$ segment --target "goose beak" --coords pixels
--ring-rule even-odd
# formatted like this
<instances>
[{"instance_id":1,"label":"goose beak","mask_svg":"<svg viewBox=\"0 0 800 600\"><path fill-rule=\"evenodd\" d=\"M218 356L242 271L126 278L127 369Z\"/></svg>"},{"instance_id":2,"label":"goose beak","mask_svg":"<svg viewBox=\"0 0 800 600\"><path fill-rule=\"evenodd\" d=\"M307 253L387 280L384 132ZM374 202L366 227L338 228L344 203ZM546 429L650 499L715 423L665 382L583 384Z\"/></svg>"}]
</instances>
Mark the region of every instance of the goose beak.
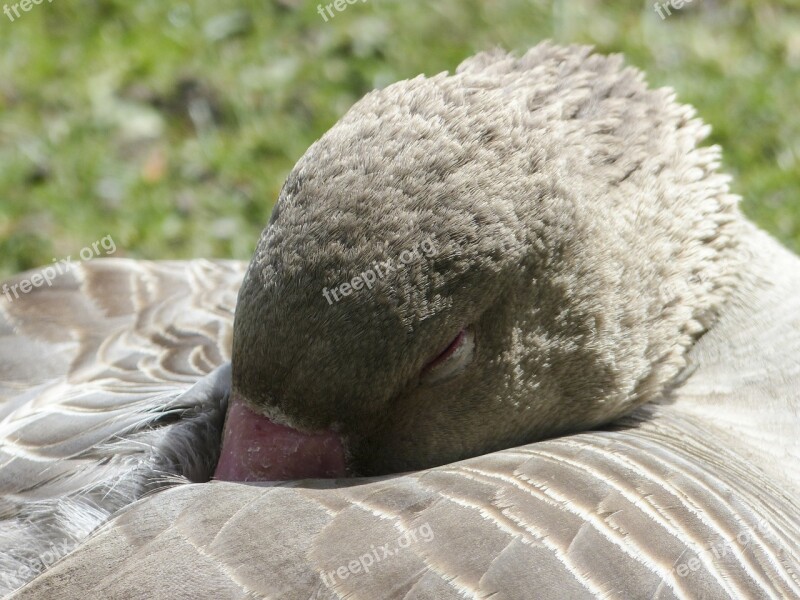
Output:
<instances>
[{"instance_id":1,"label":"goose beak","mask_svg":"<svg viewBox=\"0 0 800 600\"><path fill-rule=\"evenodd\" d=\"M247 482L258 481L279 481L318 478L347 477L347 472L344 447L341 437L332 431L306 433L275 422L251 409L238 394L232 392L225 423L220 458L213 477L218 480Z\"/></svg>"}]
</instances>

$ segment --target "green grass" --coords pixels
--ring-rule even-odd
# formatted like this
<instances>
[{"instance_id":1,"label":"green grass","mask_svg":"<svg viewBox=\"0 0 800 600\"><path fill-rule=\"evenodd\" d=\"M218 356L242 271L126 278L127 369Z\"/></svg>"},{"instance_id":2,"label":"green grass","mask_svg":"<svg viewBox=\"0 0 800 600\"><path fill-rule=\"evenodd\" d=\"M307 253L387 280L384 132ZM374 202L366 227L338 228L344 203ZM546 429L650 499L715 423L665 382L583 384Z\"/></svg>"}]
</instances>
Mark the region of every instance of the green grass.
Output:
<instances>
[{"instance_id":1,"label":"green grass","mask_svg":"<svg viewBox=\"0 0 800 600\"><path fill-rule=\"evenodd\" d=\"M13 22L0 12L0 277L71 254L109 234L118 246L116 255L147 258L216 257L248 258L289 169L309 145L366 91L402 78L453 69L466 55L497 46L520 51L544 39L595 44L602 51L624 52L630 62L646 70L651 84L673 86L714 128L712 142L724 145L726 169L733 174L747 213L791 247L800 249L800 119L796 116L800 88L800 11L794 2L696 0L662 22L649 2L560 1L445 0L432 3L391 0L357 2L325 23L313 4L293 0L164 2L153 0L101 0L74 2L55 0L36 5Z\"/></svg>"}]
</instances>

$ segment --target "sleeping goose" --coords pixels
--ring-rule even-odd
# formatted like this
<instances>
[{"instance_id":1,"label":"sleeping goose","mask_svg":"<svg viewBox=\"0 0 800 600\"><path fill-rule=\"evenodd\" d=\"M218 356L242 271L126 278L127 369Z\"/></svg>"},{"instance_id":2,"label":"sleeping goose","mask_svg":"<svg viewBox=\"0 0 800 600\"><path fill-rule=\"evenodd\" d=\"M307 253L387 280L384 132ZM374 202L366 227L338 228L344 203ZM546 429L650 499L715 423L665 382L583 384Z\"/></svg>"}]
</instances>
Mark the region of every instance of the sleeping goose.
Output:
<instances>
[{"instance_id":1,"label":"sleeping goose","mask_svg":"<svg viewBox=\"0 0 800 600\"><path fill-rule=\"evenodd\" d=\"M19 598L783 598L800 597L800 399L800 268L799 259L743 218L719 168L719 148L698 146L709 131L669 90L648 90L640 72L588 48L542 43L519 58L496 50L467 59L454 73L406 80L366 95L302 157L288 178L249 266L223 261L150 262L109 259L87 262L13 302L0 297L0 569L0 589Z\"/></svg>"}]
</instances>

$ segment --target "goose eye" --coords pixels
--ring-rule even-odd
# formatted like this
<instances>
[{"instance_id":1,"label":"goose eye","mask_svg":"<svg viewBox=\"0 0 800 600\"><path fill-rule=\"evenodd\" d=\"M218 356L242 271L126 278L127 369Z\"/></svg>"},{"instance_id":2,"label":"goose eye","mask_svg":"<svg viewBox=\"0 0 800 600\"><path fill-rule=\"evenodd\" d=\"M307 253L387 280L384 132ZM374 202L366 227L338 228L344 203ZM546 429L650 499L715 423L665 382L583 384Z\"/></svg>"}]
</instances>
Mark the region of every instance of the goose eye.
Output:
<instances>
[{"instance_id":1,"label":"goose eye","mask_svg":"<svg viewBox=\"0 0 800 600\"><path fill-rule=\"evenodd\" d=\"M463 328L443 351L426 363L422 370L421 381L425 383L435 383L460 373L470 364L473 358L475 346L474 333L471 328Z\"/></svg>"}]
</instances>

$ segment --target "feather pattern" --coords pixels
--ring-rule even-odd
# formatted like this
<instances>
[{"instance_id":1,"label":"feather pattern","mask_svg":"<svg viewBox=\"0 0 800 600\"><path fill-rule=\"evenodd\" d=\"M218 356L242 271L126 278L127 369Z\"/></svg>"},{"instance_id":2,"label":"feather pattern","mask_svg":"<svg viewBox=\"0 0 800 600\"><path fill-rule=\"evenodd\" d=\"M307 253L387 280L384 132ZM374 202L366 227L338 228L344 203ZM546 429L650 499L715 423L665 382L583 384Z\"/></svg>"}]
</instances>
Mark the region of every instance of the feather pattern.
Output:
<instances>
[{"instance_id":1,"label":"feather pattern","mask_svg":"<svg viewBox=\"0 0 800 600\"><path fill-rule=\"evenodd\" d=\"M706 433L702 425L676 414L674 409L661 407L644 411L618 431L586 433L501 452L426 471L338 486L263 487L225 483L179 486L133 506L89 542L78 555L59 564L18 596L22 598L65 597L146 598L166 585L174 597L273 598L699 598L787 598L800 596L799 514L775 483L729 448L711 441L687 447L685 439L702 440Z\"/></svg>"},{"instance_id":2,"label":"feather pattern","mask_svg":"<svg viewBox=\"0 0 800 600\"><path fill-rule=\"evenodd\" d=\"M561 49L544 43L519 60L500 53L478 55L461 66L468 88L442 75L395 88L397 103L374 93L360 106L394 109L402 103L416 116L424 97L447 113L451 99L467 118L480 118L462 100L481 97L504 119L511 98L526 100L511 122L528 113L547 133L539 141L568 167L574 147L591 156L584 179L570 186L574 203L555 202L535 226L552 225L562 272L550 315L572 334L548 336L556 345L537 346L513 328L519 348L560 348L566 361L589 338L587 358L606 348L594 383L623 379L648 401L611 425L399 475L356 479L254 484L208 481L218 458L222 425L230 389L233 316L246 265L221 261L145 262L111 259L87 262L20 297L0 296L0 592L19 598L314 598L347 599L784 598L800 596L800 260L739 216L725 177L717 174L718 150L693 148L707 132L689 108L675 105L667 91L645 94L639 73L577 47ZM272 359L297 385L353 382L334 373L346 360L323 365L295 352L287 363L283 344L260 344L280 326L286 344L309 324L280 304L321 280L308 263L330 236L309 234L306 215L326 224L330 206L302 199L301 188L311 181L320 194L333 193L336 176L373 175L371 168L350 169L363 155L337 151L337 143L378 125L355 110L334 135L314 146L284 188L287 195L256 254L237 304L268 310L237 313L237 346L251 389L260 390L264 359ZM581 393L617 415L623 406L613 393L598 399L579 362L561 362L548 413L538 386L516 388L529 416L573 417ZM483 151L502 136L464 126L445 131L439 117L414 121L434 126L422 141ZM413 160L392 160L413 199L427 191L417 172L449 174L444 156L422 152ZM491 218L497 207L478 195L451 225ZM491 287L490 270L478 271L464 252L441 273L479 273L471 284ZM578 298L598 310L581 330L562 318ZM566 241L576 224L560 217L584 209L578 256ZM601 116L611 111L614 123L592 122L590 137L576 116ZM511 182L486 170L486 179L462 192ZM487 254L508 259L509 278L517 272L517 260L487 243ZM506 412L478 428L494 433L509 421ZM398 211L396 225L415 230L415 213ZM343 244L335 257L348 266L356 252ZM548 357L529 351L533 367L550 368ZM660 156L662 134L679 169ZM326 159L333 177L309 178ZM468 418L451 427L463 445ZM678 288L660 296L659 277ZM540 291L554 274L545 270L535 289ZM402 135L405 120L384 120ZM490 230L501 237L514 218ZM421 169L418 157L431 158L431 170ZM332 200L351 206L348 191ZM330 358L330 347L322 343L317 356ZM417 417L413 427L438 425ZM325 394L300 394L307 400L325 399ZM297 319L259 320L287 313ZM641 278L650 261L660 268ZM424 440L407 435L416 451ZM600 330L614 337L590 340ZM33 274L7 282L12 287Z\"/></svg>"},{"instance_id":3,"label":"feather pattern","mask_svg":"<svg viewBox=\"0 0 800 600\"><path fill-rule=\"evenodd\" d=\"M504 451L432 469L391 477L260 486L218 482L178 485L137 501L71 554L17 593L18 598L149 597L166 586L174 597L279 598L570 598L787 598L800 596L800 523L796 479L770 469L727 431L726 424L736 419L736 394L719 389L720 381L734 381L741 364L725 350L730 330L746 334L734 354L750 364L747 403L795 394L793 380L785 378L783 391L756 385L758 364L745 349L773 347L791 351L763 356L772 361L766 373L797 373L796 279L769 278L767 267L755 283L771 293L750 296L689 354L699 365L685 382L659 403L646 405L608 431L587 432ZM0 469L5 487L14 483L20 514L3 524L5 547L40 536L38 545L25 543L33 555L62 535L76 543L120 506L144 494L144 474L165 473L186 484L186 448L173 447L172 455L185 458L158 462L168 451L164 436L182 426L187 447L202 452L203 433L186 429L182 418L157 423L175 410L205 415L218 410L227 380L223 369L213 394L206 376L193 396L186 392L192 367L197 379L214 364L197 368L184 364L169 382L164 366L147 371L159 375L143 381L135 370L126 389L118 379L103 391L107 399L85 393L62 396L62 403L40 401L5 423L20 431L53 412L70 416L70 407L82 406L93 426L56 428L58 443L38 447L31 436L26 454L17 441L2 450L9 456L50 461L59 477L42 476L39 471ZM200 302L202 294L166 296L165 303L187 303L222 320L211 331L230 330L231 306L217 301L235 293L242 267L202 263L204 276L214 276L219 284L217 300ZM782 274L798 260L756 233L753 243L774 250L762 259ZM115 328L112 339L169 339L147 333L155 321L129 317L125 334ZM175 273L170 265L115 261L116 269ZM143 357L177 355L178 351L152 342L137 348ZM103 455L120 457L105 470L94 468L81 477L82 464ZM727 412L712 419L702 412L704 393ZM206 339L227 340L193 333L180 339L191 340L193 350L178 354L193 357ZM142 303L145 312L171 316L161 327L173 325L176 311ZM188 290L195 272L190 264L182 272ZM108 368L108 350L94 370ZM223 344L210 356L226 357ZM772 324L768 327L751 318L753 314Z\"/></svg>"},{"instance_id":4,"label":"feather pattern","mask_svg":"<svg viewBox=\"0 0 800 600\"><path fill-rule=\"evenodd\" d=\"M190 477L204 459L184 451L183 466L177 470L166 447L176 449L191 430L191 443L218 441L222 399L202 377L229 359L233 308L244 265L233 262L154 263L110 259L85 263L17 300L0 297L0 531L0 573L0 591L9 592L42 569L40 557L56 543L69 550L117 510L137 498L162 475L170 480L179 472ZM17 276L16 282L31 277L30 273Z\"/></svg>"}]
</instances>

